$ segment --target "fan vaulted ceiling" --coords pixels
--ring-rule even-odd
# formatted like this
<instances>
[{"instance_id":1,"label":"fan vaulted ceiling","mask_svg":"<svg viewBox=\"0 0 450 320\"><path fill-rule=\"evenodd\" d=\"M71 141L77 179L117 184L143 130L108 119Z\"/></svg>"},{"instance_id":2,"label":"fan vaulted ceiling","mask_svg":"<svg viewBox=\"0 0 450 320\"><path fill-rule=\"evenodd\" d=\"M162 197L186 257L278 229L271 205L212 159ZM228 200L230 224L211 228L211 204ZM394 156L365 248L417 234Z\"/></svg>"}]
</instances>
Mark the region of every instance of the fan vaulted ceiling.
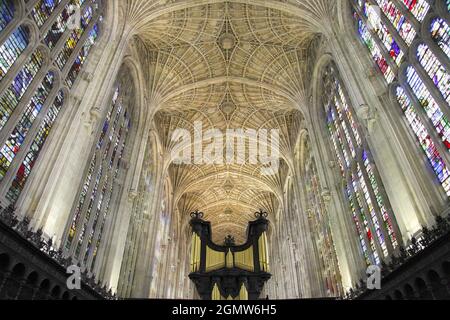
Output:
<instances>
[{"instance_id":1,"label":"fan vaulted ceiling","mask_svg":"<svg viewBox=\"0 0 450 320\"><path fill-rule=\"evenodd\" d=\"M136 31L134 46L139 53L147 81L149 101L159 108L154 120L165 150L169 155L175 145L171 140L173 130L184 128L193 133L194 121L202 121L204 130L215 128L224 132L228 129L280 129L281 168L276 175L267 176L261 175L261 165L179 165L171 164L169 171L174 190L176 205L182 215L187 216L191 211L199 209L205 212L205 218L212 222L215 242L222 242L226 235L233 234L239 243L245 239L245 228L256 210L263 207L273 218L282 200L284 182L289 173L293 151L298 134L304 125L301 110L307 106L307 75L311 69L311 48L326 25L321 21L329 21L336 0L303 0L267 1L257 0L223 1L213 0L159 1L129 0L122 6L127 19Z\"/></svg>"}]
</instances>

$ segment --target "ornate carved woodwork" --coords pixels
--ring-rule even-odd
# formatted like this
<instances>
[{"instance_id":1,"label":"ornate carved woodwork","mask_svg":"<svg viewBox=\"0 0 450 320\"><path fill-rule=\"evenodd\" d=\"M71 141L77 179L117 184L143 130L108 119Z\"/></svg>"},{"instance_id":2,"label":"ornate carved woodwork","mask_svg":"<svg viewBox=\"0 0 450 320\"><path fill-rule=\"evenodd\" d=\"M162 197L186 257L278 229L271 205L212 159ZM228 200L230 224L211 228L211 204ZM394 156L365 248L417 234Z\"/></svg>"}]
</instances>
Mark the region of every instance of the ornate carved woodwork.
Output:
<instances>
[{"instance_id":1,"label":"ornate carved woodwork","mask_svg":"<svg viewBox=\"0 0 450 320\"><path fill-rule=\"evenodd\" d=\"M256 214L256 220L249 223L247 231L247 242L242 245L236 245L232 236L227 236L223 245L217 245L212 240L211 223L203 220L203 213L197 211L191 214L192 219L190 223L193 233L191 251L191 273L189 277L195 284L200 297L205 300L255 300L259 299L265 283L271 278L268 253L267 236L268 224L267 213L261 211Z\"/></svg>"}]
</instances>

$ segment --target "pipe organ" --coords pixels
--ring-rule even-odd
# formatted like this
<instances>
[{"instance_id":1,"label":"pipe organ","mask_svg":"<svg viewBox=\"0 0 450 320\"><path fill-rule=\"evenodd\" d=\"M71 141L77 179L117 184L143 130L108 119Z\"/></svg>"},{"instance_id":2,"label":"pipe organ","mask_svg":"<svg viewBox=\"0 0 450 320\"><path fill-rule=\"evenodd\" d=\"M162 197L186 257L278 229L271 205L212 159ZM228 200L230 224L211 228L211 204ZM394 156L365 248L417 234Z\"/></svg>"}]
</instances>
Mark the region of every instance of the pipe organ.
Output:
<instances>
[{"instance_id":1,"label":"pipe organ","mask_svg":"<svg viewBox=\"0 0 450 320\"><path fill-rule=\"evenodd\" d=\"M249 223L247 231L247 242L242 245L236 245L231 235L226 238L223 245L218 245L212 242L211 224L203 219L203 213L197 211L191 214L192 241L191 248L191 272L189 276L194 283L201 298L205 300L258 300L265 284L271 277L268 250L267 232L269 223L266 212L261 211L255 214L257 219Z\"/></svg>"}]
</instances>

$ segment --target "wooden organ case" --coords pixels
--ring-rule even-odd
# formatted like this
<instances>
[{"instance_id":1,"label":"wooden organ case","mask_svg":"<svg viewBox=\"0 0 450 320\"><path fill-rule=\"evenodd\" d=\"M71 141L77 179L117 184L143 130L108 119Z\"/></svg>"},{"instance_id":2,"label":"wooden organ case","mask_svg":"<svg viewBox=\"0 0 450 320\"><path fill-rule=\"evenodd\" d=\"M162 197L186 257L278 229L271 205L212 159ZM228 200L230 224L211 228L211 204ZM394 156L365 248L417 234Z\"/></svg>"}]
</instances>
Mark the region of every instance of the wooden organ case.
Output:
<instances>
[{"instance_id":1,"label":"wooden organ case","mask_svg":"<svg viewBox=\"0 0 450 320\"><path fill-rule=\"evenodd\" d=\"M258 300L266 282L271 278L269 263L267 236L268 224L267 213L261 211L255 214L257 219L249 223L247 231L247 242L242 245L235 245L234 240L230 235L226 238L223 247L212 242L211 223L203 220L203 213L197 211L191 214L192 241L191 252L191 272L189 276L194 283L201 298L205 300Z\"/></svg>"}]
</instances>

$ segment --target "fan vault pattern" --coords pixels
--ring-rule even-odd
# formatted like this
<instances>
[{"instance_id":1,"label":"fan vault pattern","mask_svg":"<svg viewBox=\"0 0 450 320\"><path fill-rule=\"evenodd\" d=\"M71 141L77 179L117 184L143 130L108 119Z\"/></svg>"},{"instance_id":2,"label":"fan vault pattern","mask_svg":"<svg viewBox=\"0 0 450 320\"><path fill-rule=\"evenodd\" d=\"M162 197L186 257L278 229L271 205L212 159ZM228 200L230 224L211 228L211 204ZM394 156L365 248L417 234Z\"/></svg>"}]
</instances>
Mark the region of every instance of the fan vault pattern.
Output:
<instances>
[{"instance_id":1,"label":"fan vault pattern","mask_svg":"<svg viewBox=\"0 0 450 320\"><path fill-rule=\"evenodd\" d=\"M176 207L184 218L192 211L201 208L212 223L217 242L221 242L227 234L233 234L239 242L244 240L246 223L253 218L252 213L262 207L269 212L273 220L283 197L283 187L292 165L293 151L300 131L304 126L303 112L308 105L307 83L311 49L327 25L320 22L328 20L334 9L335 1L328 0L278 1L203 1L199 0L179 1L152 1L130 0L123 3L123 13L135 31L133 45L139 56L147 81L149 103L157 107L155 121L165 153L173 188ZM272 176L264 176L260 174L261 165L177 165L171 162L170 155L176 145L171 140L173 131L179 128L187 129L193 134L195 121L202 121L204 130L215 128L224 132L228 129L280 129L280 148L282 160L279 172Z\"/></svg>"}]
</instances>

